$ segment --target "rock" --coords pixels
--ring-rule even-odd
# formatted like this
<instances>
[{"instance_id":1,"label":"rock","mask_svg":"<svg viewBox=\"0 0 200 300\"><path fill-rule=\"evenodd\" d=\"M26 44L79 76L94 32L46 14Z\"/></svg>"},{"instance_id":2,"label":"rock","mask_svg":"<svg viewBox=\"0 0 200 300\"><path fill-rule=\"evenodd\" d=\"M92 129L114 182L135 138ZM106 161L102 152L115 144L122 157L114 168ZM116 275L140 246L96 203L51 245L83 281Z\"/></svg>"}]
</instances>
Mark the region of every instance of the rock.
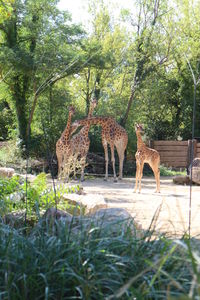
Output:
<instances>
[{"instance_id":1,"label":"rock","mask_svg":"<svg viewBox=\"0 0 200 300\"><path fill-rule=\"evenodd\" d=\"M21 228L25 226L25 211L23 210L24 211L10 213L6 214L3 218L4 222L8 225L15 228Z\"/></svg>"},{"instance_id":2,"label":"rock","mask_svg":"<svg viewBox=\"0 0 200 300\"><path fill-rule=\"evenodd\" d=\"M78 225L79 223L79 218L72 215L65 211L57 209L54 207L47 209L46 211L35 227L34 230L36 229L36 230L41 228L41 226L48 224L48 228L50 224L50 228L55 232L57 227L61 223L65 225L69 228L71 228Z\"/></svg>"},{"instance_id":3,"label":"rock","mask_svg":"<svg viewBox=\"0 0 200 300\"><path fill-rule=\"evenodd\" d=\"M183 185L189 185L190 184L190 180L189 176L177 176L173 177L173 183Z\"/></svg>"},{"instance_id":4,"label":"rock","mask_svg":"<svg viewBox=\"0 0 200 300\"><path fill-rule=\"evenodd\" d=\"M200 167L193 167L192 170L192 181L197 184L200 184Z\"/></svg>"},{"instance_id":5,"label":"rock","mask_svg":"<svg viewBox=\"0 0 200 300\"><path fill-rule=\"evenodd\" d=\"M125 230L130 229L132 233L138 235L136 236L141 236L143 235L142 226L133 221L135 220L133 218L125 209L121 208L108 208L104 209L101 209L92 215L91 216L91 222L95 225L93 226L98 226L110 234L114 235L118 234L122 235Z\"/></svg>"},{"instance_id":6,"label":"rock","mask_svg":"<svg viewBox=\"0 0 200 300\"><path fill-rule=\"evenodd\" d=\"M15 171L13 168L0 167L0 177L9 177L10 178L14 175Z\"/></svg>"},{"instance_id":7,"label":"rock","mask_svg":"<svg viewBox=\"0 0 200 300\"><path fill-rule=\"evenodd\" d=\"M188 169L189 173L189 177L191 178L191 174L192 176L192 181L197 184L200 184L200 158L195 158L190 165ZM191 173L192 171L192 174Z\"/></svg>"},{"instance_id":8,"label":"rock","mask_svg":"<svg viewBox=\"0 0 200 300\"><path fill-rule=\"evenodd\" d=\"M42 218L46 220L51 220L51 219L55 220L64 219L68 222L66 223L71 223L73 216L66 212L55 208L53 206L52 208L48 208L44 214Z\"/></svg>"},{"instance_id":9,"label":"rock","mask_svg":"<svg viewBox=\"0 0 200 300\"><path fill-rule=\"evenodd\" d=\"M76 206L80 207L80 214L92 214L96 212L98 210L103 208L107 208L107 204L105 201L103 196L99 194L89 194L83 195L85 194L80 195L76 194L65 194L61 197L70 204Z\"/></svg>"}]
</instances>

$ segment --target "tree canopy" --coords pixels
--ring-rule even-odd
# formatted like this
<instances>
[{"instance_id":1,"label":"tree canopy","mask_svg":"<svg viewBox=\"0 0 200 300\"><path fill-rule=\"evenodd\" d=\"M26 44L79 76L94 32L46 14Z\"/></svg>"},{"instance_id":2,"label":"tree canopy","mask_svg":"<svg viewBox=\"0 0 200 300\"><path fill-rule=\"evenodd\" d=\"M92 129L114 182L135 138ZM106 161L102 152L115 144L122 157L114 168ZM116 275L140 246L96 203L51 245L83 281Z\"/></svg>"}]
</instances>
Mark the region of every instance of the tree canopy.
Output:
<instances>
[{"instance_id":1,"label":"tree canopy","mask_svg":"<svg viewBox=\"0 0 200 300\"><path fill-rule=\"evenodd\" d=\"M149 137L153 139L191 139L193 107L194 77L198 80L200 68L200 27L200 1L177 0L172 3L167 1L138 0L133 3L133 10L122 9L119 18L114 14L112 8L104 1L98 2L94 1L90 2L90 30L88 31L84 26L73 24L70 14L58 10L56 0L49 1L45 0L11 0L7 1L1 0L0 5L0 108L2 112L0 119L1 128L0 139L7 139L12 135L18 136L26 146L28 136L40 144L44 143L44 129L49 140L51 149L55 150L55 144L66 124L69 105L73 103L76 107L76 118L87 116L91 97L96 96L98 103L95 114L112 116L128 131L129 137L128 151L133 151L136 141L133 126L135 122L143 122ZM195 119L195 137L200 137L200 130L198 124L200 117L199 91L197 86L197 101ZM92 129L93 133L99 129ZM97 142L99 137L94 137Z\"/></svg>"}]
</instances>

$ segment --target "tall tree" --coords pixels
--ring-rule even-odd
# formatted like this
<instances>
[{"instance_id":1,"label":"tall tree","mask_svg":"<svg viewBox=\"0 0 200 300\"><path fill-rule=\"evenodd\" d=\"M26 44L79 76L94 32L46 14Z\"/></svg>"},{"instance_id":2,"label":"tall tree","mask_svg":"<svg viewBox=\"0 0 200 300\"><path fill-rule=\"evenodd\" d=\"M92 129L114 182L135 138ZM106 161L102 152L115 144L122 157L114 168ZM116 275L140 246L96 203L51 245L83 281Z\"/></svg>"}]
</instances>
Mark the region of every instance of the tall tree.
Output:
<instances>
[{"instance_id":1,"label":"tall tree","mask_svg":"<svg viewBox=\"0 0 200 300\"><path fill-rule=\"evenodd\" d=\"M83 33L79 27L70 23L70 16L68 13L60 12L56 7L57 0L29 0L25 1L19 0L15 0L12 6L12 12L10 18L5 20L0 26L0 31L2 38L0 53L0 68L5 82L9 87L12 97L18 122L19 136L24 144L26 144L27 136L37 101L38 96L49 86L66 76L74 72L82 60L78 58L79 48L79 42ZM10 74L5 78L4 74Z\"/></svg>"},{"instance_id":2,"label":"tall tree","mask_svg":"<svg viewBox=\"0 0 200 300\"><path fill-rule=\"evenodd\" d=\"M155 72L158 67L164 63L165 63L168 57L170 49L170 41L166 47L159 47L158 40L158 36L161 37L163 33L161 30L163 30L162 22L162 18L167 12L167 8L164 1L156 0L139 0L137 10L137 18L133 17L129 20L135 29L133 33L133 41L131 45L132 51L128 52L133 54L129 57L127 61L133 71L132 81L131 86L131 90L125 114L121 120L121 125L125 126L131 107L135 95L141 86L143 82L151 72ZM126 14L127 18L129 16ZM161 41L164 43L166 41Z\"/></svg>"}]
</instances>

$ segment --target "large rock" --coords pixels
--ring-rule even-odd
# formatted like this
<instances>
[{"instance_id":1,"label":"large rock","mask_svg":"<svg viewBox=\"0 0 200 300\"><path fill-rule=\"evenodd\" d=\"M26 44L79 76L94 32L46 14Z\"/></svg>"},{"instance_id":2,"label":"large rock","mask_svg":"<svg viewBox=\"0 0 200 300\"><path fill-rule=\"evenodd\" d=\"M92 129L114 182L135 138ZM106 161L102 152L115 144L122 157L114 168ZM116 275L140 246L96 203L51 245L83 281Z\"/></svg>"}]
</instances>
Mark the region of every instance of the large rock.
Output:
<instances>
[{"instance_id":1,"label":"large rock","mask_svg":"<svg viewBox=\"0 0 200 300\"><path fill-rule=\"evenodd\" d=\"M84 195L72 194L65 194L61 197L70 204L75 206L79 207L80 211L80 214L92 214L96 212L98 210L103 208L107 208L107 204L105 201L103 196L99 194L88 194Z\"/></svg>"},{"instance_id":2,"label":"large rock","mask_svg":"<svg viewBox=\"0 0 200 300\"><path fill-rule=\"evenodd\" d=\"M9 178L13 176L15 172L16 171L12 168L0 167L0 177L9 177Z\"/></svg>"},{"instance_id":3,"label":"large rock","mask_svg":"<svg viewBox=\"0 0 200 300\"><path fill-rule=\"evenodd\" d=\"M80 226L80 228L86 228L89 230L88 231L93 228L94 228L103 232L111 236L122 235L128 230L129 230L135 235L140 237L144 235L141 225L135 223L133 218L125 209L121 208L107 208L105 209L101 209L97 211L93 214L89 215L84 218L80 218L81 222L81 227L80 225L74 228L74 230L78 231Z\"/></svg>"},{"instance_id":4,"label":"large rock","mask_svg":"<svg viewBox=\"0 0 200 300\"><path fill-rule=\"evenodd\" d=\"M190 179L192 176L192 181L195 183L200 184L200 158L195 158L192 162L188 169L189 169L189 173Z\"/></svg>"}]
</instances>

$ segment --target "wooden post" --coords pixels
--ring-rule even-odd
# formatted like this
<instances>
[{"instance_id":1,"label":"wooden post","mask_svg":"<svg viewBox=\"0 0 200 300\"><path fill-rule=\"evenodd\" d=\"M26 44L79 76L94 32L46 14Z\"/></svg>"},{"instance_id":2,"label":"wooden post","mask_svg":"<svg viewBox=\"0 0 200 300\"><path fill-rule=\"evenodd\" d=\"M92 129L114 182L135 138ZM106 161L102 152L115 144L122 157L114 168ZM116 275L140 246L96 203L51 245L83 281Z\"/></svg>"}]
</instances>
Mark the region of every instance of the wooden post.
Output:
<instances>
[{"instance_id":1,"label":"wooden post","mask_svg":"<svg viewBox=\"0 0 200 300\"><path fill-rule=\"evenodd\" d=\"M153 149L154 149L154 141L153 140L149 140L149 147Z\"/></svg>"},{"instance_id":2,"label":"wooden post","mask_svg":"<svg viewBox=\"0 0 200 300\"><path fill-rule=\"evenodd\" d=\"M188 140L188 148L187 163L187 168L189 167L192 162L192 160L196 157L197 153L197 140L193 139L195 140Z\"/></svg>"}]
</instances>

